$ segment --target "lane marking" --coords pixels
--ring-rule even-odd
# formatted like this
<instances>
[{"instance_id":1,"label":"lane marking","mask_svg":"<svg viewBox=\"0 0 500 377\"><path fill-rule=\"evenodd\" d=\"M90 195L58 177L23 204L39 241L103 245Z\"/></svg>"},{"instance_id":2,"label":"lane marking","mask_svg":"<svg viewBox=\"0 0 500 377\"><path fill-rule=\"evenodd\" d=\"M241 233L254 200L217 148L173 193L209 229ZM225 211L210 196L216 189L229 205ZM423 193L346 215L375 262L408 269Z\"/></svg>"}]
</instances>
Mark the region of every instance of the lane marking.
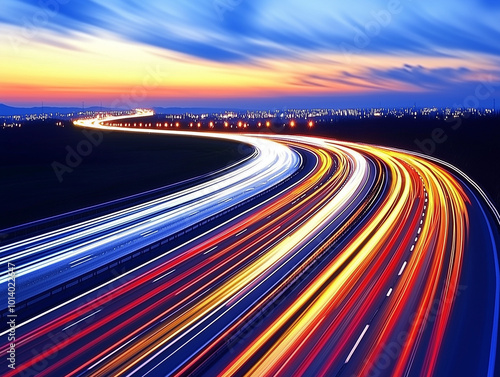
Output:
<instances>
[{"instance_id":1,"label":"lane marking","mask_svg":"<svg viewBox=\"0 0 500 377\"><path fill-rule=\"evenodd\" d=\"M218 248L218 246L216 246L212 247L212 248L208 250L203 253L205 255L209 253Z\"/></svg>"},{"instance_id":2,"label":"lane marking","mask_svg":"<svg viewBox=\"0 0 500 377\"><path fill-rule=\"evenodd\" d=\"M243 229L245 230L241 231L234 236L237 237L245 233L245 231L246 233L248 229Z\"/></svg>"},{"instance_id":3,"label":"lane marking","mask_svg":"<svg viewBox=\"0 0 500 377\"><path fill-rule=\"evenodd\" d=\"M141 334L137 335L133 338L106 356L89 367L88 370L95 368L96 366L100 364L107 359L120 350L132 342L144 333L147 331L143 331Z\"/></svg>"},{"instance_id":4,"label":"lane marking","mask_svg":"<svg viewBox=\"0 0 500 377\"><path fill-rule=\"evenodd\" d=\"M364 336L369 327L369 325L366 325L363 331L359 337L353 348L349 354L345 362L346 365L350 360L353 354Z\"/></svg>"},{"instance_id":5,"label":"lane marking","mask_svg":"<svg viewBox=\"0 0 500 377\"><path fill-rule=\"evenodd\" d=\"M62 329L62 331L64 331L74 326L90 317L102 311L102 309L100 309L95 312L89 315L74 323Z\"/></svg>"},{"instance_id":6,"label":"lane marking","mask_svg":"<svg viewBox=\"0 0 500 377\"><path fill-rule=\"evenodd\" d=\"M393 290L394 289L390 288L387 293L386 297L388 297L392 294Z\"/></svg>"},{"instance_id":7,"label":"lane marking","mask_svg":"<svg viewBox=\"0 0 500 377\"><path fill-rule=\"evenodd\" d=\"M70 268L72 268L87 262L93 259L94 256L93 255L89 255L85 257L74 261L70 262Z\"/></svg>"},{"instance_id":8,"label":"lane marking","mask_svg":"<svg viewBox=\"0 0 500 377\"><path fill-rule=\"evenodd\" d=\"M90 257L92 257L92 255L87 255L83 257L82 257L71 262L70 263L70 264L77 263L79 261L81 261Z\"/></svg>"},{"instance_id":9,"label":"lane marking","mask_svg":"<svg viewBox=\"0 0 500 377\"><path fill-rule=\"evenodd\" d=\"M407 264L407 261L405 261L402 266L398 274L398 276L402 276L401 275L403 272Z\"/></svg>"},{"instance_id":10,"label":"lane marking","mask_svg":"<svg viewBox=\"0 0 500 377\"><path fill-rule=\"evenodd\" d=\"M175 271L175 269L172 270L163 275L159 277L154 280L153 279L153 283L169 275Z\"/></svg>"}]
</instances>

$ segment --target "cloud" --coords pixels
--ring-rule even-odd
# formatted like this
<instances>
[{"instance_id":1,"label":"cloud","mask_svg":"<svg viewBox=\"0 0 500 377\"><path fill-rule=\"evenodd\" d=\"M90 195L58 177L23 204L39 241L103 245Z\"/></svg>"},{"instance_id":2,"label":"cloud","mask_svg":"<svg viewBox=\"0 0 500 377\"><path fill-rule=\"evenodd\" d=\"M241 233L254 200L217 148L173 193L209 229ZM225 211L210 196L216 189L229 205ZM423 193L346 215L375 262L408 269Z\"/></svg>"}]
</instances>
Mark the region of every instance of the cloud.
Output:
<instances>
[{"instance_id":1,"label":"cloud","mask_svg":"<svg viewBox=\"0 0 500 377\"><path fill-rule=\"evenodd\" d=\"M398 55L415 53L433 55L473 52L499 55L500 26L495 20L500 19L500 9L494 0L467 0L460 2L423 0L417 3L406 0L400 0L398 7L389 7L387 1L378 0L374 1L362 0L337 4L316 0L303 1L291 0L284 2L280 0L202 0L194 1L110 0L103 2L91 0L6 0L0 22L25 27L27 23L42 19L41 14L48 15L46 22L38 23L38 27L55 31L63 35L73 32L85 33L95 35L111 33L122 39L157 47L212 61L227 62L251 62L261 57L282 58L292 58L312 52L342 52L345 45L352 46L364 53ZM471 6L475 10L471 16Z\"/></svg>"},{"instance_id":2,"label":"cloud","mask_svg":"<svg viewBox=\"0 0 500 377\"><path fill-rule=\"evenodd\" d=\"M474 92L476 86L484 82L494 87L500 88L500 69L495 71L473 70L467 67L445 67L429 68L419 65L405 64L399 67L383 69L379 68L356 68L351 72L347 71L333 72L326 74L320 73L297 75L292 84L305 88L331 88L332 93L338 92L337 87L350 88L359 93L368 91L375 92L384 92L388 91L414 93L443 93L447 95L455 91L466 95Z\"/></svg>"},{"instance_id":3,"label":"cloud","mask_svg":"<svg viewBox=\"0 0 500 377\"><path fill-rule=\"evenodd\" d=\"M433 90L439 90L447 88L454 85L459 82L469 81L467 77L471 72L468 68L463 67L455 68L446 67L431 69L426 68L420 65L417 66L407 65L402 66L404 67L385 70L380 70L374 69L369 71L367 75L374 81L388 81L386 80L396 81L403 84L407 84L424 89Z\"/></svg>"}]
</instances>

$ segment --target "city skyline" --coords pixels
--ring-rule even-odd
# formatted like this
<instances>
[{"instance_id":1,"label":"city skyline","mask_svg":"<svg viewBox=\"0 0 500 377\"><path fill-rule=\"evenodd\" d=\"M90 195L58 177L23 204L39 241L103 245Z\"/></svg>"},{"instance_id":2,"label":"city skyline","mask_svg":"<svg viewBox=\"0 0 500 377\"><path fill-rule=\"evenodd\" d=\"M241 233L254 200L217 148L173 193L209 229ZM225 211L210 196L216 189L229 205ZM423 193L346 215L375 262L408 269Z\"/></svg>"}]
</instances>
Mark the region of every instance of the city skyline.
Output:
<instances>
[{"instance_id":1,"label":"city skyline","mask_svg":"<svg viewBox=\"0 0 500 377\"><path fill-rule=\"evenodd\" d=\"M492 107L494 96L500 85L500 32L497 22L500 8L494 1L470 0L461 3L424 1L417 3L405 0L377 1L327 5L319 1L299 2L220 0L163 4L155 1L129 2L109 1L104 6L92 1L52 0L48 1L8 0L0 24L3 32L0 41L2 64L0 71L1 102L13 106L39 106L42 101L48 106L79 106L83 101L90 106L114 106L122 108L161 106L184 106L262 108L307 107L374 107L411 106L416 102L421 106Z\"/></svg>"}]
</instances>

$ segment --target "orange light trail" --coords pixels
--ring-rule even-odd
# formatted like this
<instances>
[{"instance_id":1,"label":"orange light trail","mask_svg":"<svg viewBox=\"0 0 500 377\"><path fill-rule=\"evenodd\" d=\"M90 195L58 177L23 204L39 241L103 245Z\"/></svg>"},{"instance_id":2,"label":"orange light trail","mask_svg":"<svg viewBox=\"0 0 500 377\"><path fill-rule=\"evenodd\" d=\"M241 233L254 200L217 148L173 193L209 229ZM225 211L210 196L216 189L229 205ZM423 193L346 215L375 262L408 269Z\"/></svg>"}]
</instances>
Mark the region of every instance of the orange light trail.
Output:
<instances>
[{"instance_id":1,"label":"orange light trail","mask_svg":"<svg viewBox=\"0 0 500 377\"><path fill-rule=\"evenodd\" d=\"M424 377L436 375L458 296L470 237L471 198L463 183L447 169L436 162L413 154L381 147L312 137L268 135L244 135L250 139L271 141L301 154L305 169L261 203L228 221L223 228L215 229L200 241L194 241L141 274L102 295L24 333L17 341L20 352L77 321L96 312L96 308L113 308L61 342L58 348L24 360L16 373L24 371L64 350L40 375L52 375L125 376L150 373L185 375L196 373L225 376L243 375L254 376L345 375L372 376L375 372L385 376L416 375ZM81 120L79 126L114 129L101 125L104 121ZM174 131L129 128L122 131L181 134ZM381 365L380 360L389 344L398 349ZM218 137L231 138L231 134L220 133ZM251 336L242 336L249 327Z\"/></svg>"}]
</instances>

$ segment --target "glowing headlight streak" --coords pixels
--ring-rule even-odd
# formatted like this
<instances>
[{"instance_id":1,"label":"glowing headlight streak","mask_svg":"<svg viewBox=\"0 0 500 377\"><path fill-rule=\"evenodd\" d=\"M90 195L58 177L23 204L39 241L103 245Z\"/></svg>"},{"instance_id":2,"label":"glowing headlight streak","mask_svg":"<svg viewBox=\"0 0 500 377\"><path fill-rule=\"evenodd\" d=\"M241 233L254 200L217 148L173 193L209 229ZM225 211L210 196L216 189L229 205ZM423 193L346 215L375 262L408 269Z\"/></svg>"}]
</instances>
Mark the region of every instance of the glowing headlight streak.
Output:
<instances>
[{"instance_id":1,"label":"glowing headlight streak","mask_svg":"<svg viewBox=\"0 0 500 377\"><path fill-rule=\"evenodd\" d=\"M295 353L299 346L304 344L304 337L310 336L312 329L318 327L317 319L323 317L323 313L326 307L335 305L334 300L338 300L343 287L348 284L351 277L369 259L374 258L376 254L371 251L387 235L390 227L404 204L409 193L409 188L402 188L402 177L398 174L391 190L391 195L384 205L378 212L375 218L352 243L348 248L339 254L322 274L316 277L311 285L278 320L259 336L257 340L237 359L233 365L224 371L223 375L228 376L237 373L240 366L244 365L263 345L280 332L282 325L288 322L293 317L300 313L299 318L293 325L258 362L248 372L249 374L266 375L272 375L283 369L284 355L290 356L291 353ZM305 306L315 295L320 295L306 308ZM325 286L332 276L337 276L332 282ZM396 200L402 190L403 200ZM371 236L378 227L376 238ZM350 259L352 262L345 265Z\"/></svg>"},{"instance_id":2,"label":"glowing headlight streak","mask_svg":"<svg viewBox=\"0 0 500 377\"><path fill-rule=\"evenodd\" d=\"M325 171L329 169L329 167L327 163L325 167L323 163L318 173L316 173L317 178L315 179L322 177ZM314 185L315 180L311 177L304 183L308 186ZM290 198L292 198L298 196L299 192L303 190L302 186L299 191L296 192L298 193L290 193ZM288 199L285 197L282 199L283 203L289 203L291 199ZM105 301L101 298L99 300L102 305ZM322 156L323 160L325 160L327 156ZM150 277L152 278L161 272L158 272L158 273ZM318 196L321 192L321 190L320 190L317 192ZM75 318L72 316L69 320L73 320ZM341 180L338 184L340 185L342 182ZM333 176L335 177L334 178L339 174L337 174ZM167 267L171 269L171 266ZM329 161L328 159L325 161ZM53 325L51 328L53 329ZM271 212L269 213L272 213L272 209ZM78 311L81 312L81 310ZM317 194L313 195L314 196Z\"/></svg>"},{"instance_id":3,"label":"glowing headlight streak","mask_svg":"<svg viewBox=\"0 0 500 377\"><path fill-rule=\"evenodd\" d=\"M95 332L99 335L43 372L52 373L115 334L126 333L126 337L93 355L69 375L127 375L152 373L167 359L253 293L270 283L270 279L282 270L291 270L267 289L256 301L250 303L206 343L198 347L188 359L175 360L179 365L168 372L183 375L195 370L224 344L225 339L256 314L265 303L291 283L299 270L319 256L320 250L309 245L337 220L343 220L330 237L335 240L357 216L364 216L340 249L326 260L324 267L308 279L300 293L285 306L281 305L271 323L255 329L250 339L221 371L223 375L333 375L342 368L357 375L371 375L371 369L386 344L403 330L407 336L396 359L384 371L386 375L403 375L416 370L422 376L433 376L452 313L460 279L469 228L469 200L459 181L441 166L425 158L392 149L309 137L268 135L248 138L275 140L282 144L310 150L319 158L313 172L294 187L284 191L257 214L247 215L243 221L185 253L165 262L150 273L118 288L105 299L110 301L153 281L161 283L140 299L157 301L130 316L126 315L139 303L131 301L108 316L99 320L63 345L74 344ZM364 207L368 202L361 194L367 184L370 171L368 160L381 167L377 180L386 181L376 206L366 212ZM252 226L291 202L291 208L284 210L259 231L263 240L253 240ZM206 259L181 274L173 273L184 261L200 256L206 250L211 252ZM61 318L61 327L95 312L89 303L87 310ZM237 236L229 249L214 248L223 238ZM39 336L34 332L21 339L21 344L28 344ZM115 328L100 332L110 320L120 321ZM426 320L438 301L437 313L431 323ZM304 200L301 193L314 187L317 191ZM44 333L55 330L58 326L55 322L43 328ZM331 175L324 185L319 187L321 176ZM302 250L307 250L304 258L295 260ZM333 155L338 168L332 173ZM413 313L416 318L408 323L408 316ZM30 363L41 361L35 357ZM149 316L149 310L158 312Z\"/></svg>"},{"instance_id":4,"label":"glowing headlight streak","mask_svg":"<svg viewBox=\"0 0 500 377\"><path fill-rule=\"evenodd\" d=\"M420 169L420 175L426 177L425 186L430 187L429 196L439 198L435 202L426 200L424 207L432 220L427 221L418 231L425 241L418 243L414 253L417 262L412 259L404 277L405 283L391 296L401 308L394 317L385 317L381 331L389 332L395 327L392 318L401 319L402 310L415 290L410 287L409 279L430 268L431 273L417 314L426 318L436 297L437 286L444 274L445 286L442 299L444 303L440 308L422 375L431 375L434 367L456 292L467 230L466 198L463 191L452 177L441 169L423 160L418 161L403 154L381 152L373 148L350 145L357 149L361 149L376 155L390 165L395 163L406 176L404 181L409 181L409 176L405 172L406 168L396 161L403 161ZM347 257L339 262L345 262L359 246L359 242L365 241L369 246L362 255L361 261L354 259L339 273L338 269L343 263L330 265L335 268L315 278L316 284L312 284L276 322L269 326L224 372L224 376L236 373L251 358L253 367L247 370L247 374L268 375L287 374L286 363L298 355L300 349L325 319L328 313L327 307L335 307L342 296L342 289L347 290L351 281L356 279L362 262L370 258L370 254L376 254L377 247L384 244L383 237L396 222L391 216L400 212L403 204L409 199L408 185L404 188L395 186L391 188L392 197L386 202L388 206L384 213L383 206L374 220L370 221L371 225L381 224L380 231L374 235L370 232L362 232L345 251L340 252ZM403 374L412 365L414 352L419 343L424 325L421 321L415 321L411 329L404 350L394 370L394 375ZM253 356L257 352L263 353L261 347L284 330L280 327L297 313L301 313L299 317L262 357L256 361ZM447 219L450 212L453 220L452 232L453 238L449 270L443 273L444 258L447 253L446 242L450 227ZM435 241L430 243L430 223L436 220L440 220L438 231L433 233ZM337 276L330 285L318 294L318 288L322 287L328 276ZM428 256L418 254L428 254L428 250L436 250L431 261ZM387 338L379 337L375 345L383 345ZM307 307L303 305L316 295L314 302ZM451 198L451 208L442 206ZM359 375L366 375L367 368L359 370ZM403 192L397 202L393 194ZM368 355L365 365L373 365ZM378 352L372 351L372 359L378 356ZM398 173L392 168L392 175L397 177ZM391 208L395 203L399 203L399 208ZM401 179L396 179L394 184L398 185ZM323 373L328 374L327 369L323 369ZM427 268L421 264L426 261ZM400 297L404 293L408 297Z\"/></svg>"},{"instance_id":5,"label":"glowing headlight streak","mask_svg":"<svg viewBox=\"0 0 500 377\"><path fill-rule=\"evenodd\" d=\"M124 354L117 357L104 369L94 372L94 375L104 374L112 372L120 375L128 371L142 360L155 352L160 350L176 336L187 329L202 322L210 317L210 313L216 312L222 309L225 303L231 300L263 275L276 268L306 242L330 220L339 214L358 188L362 186L362 182L366 177L367 163L358 152L348 151L349 156L353 159L354 170L350 178L344 183L344 187L317 213L294 232L263 255L257 260L227 282L222 287L211 292L210 296L195 306L184 311L180 315L154 334L154 338L148 338L147 342L150 346L143 342L129 347L136 355L133 361L118 370L116 365L130 359L129 355Z\"/></svg>"},{"instance_id":6,"label":"glowing headlight streak","mask_svg":"<svg viewBox=\"0 0 500 377\"><path fill-rule=\"evenodd\" d=\"M276 184L288 177L297 170L300 162L297 154L284 146L265 140L250 139L242 136L233 138L223 135L212 134L206 137L252 143L258 153L233 171L229 170L225 175L181 192L119 212L60 230L1 247L0 252L6 256L0 260L16 262L18 282L21 287L30 287L31 294L37 294L32 290L41 280L46 280L46 284L56 284L55 278L62 279L61 267L66 275L75 273L69 265L70 261L77 259L98 248L101 250L106 248L116 256L115 246L118 239L132 239L137 235L170 224L171 232L175 232L174 226L183 222L185 227L198 222L224 205L224 200L231 199L233 204L260 193L269 185ZM74 122L81 126L96 128L107 128L101 125L104 121L126 118L122 116L98 120L91 119ZM98 256L93 262L93 268L98 267L100 262L105 256ZM165 237L165 231L152 236L148 241ZM0 276L0 284L6 284L7 274L3 271ZM187 219L184 215L188 209L197 215ZM152 113L140 110L136 116L146 116ZM77 266L80 274L87 266ZM149 133L155 130L140 130ZM126 252L128 248L123 248L122 253Z\"/></svg>"}]
</instances>

